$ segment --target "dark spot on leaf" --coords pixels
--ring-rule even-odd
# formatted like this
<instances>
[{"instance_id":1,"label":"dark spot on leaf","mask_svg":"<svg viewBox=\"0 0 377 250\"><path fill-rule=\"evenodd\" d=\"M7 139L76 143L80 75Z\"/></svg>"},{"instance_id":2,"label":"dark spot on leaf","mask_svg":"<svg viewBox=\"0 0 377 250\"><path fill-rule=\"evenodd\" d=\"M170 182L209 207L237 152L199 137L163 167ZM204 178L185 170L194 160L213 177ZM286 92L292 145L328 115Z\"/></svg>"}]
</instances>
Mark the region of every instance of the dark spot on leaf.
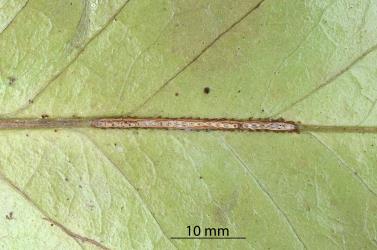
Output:
<instances>
[{"instance_id":1,"label":"dark spot on leaf","mask_svg":"<svg viewBox=\"0 0 377 250\"><path fill-rule=\"evenodd\" d=\"M27 137L29 137L29 134L26 134Z\"/></svg>"},{"instance_id":2,"label":"dark spot on leaf","mask_svg":"<svg viewBox=\"0 0 377 250\"><path fill-rule=\"evenodd\" d=\"M5 216L7 220L11 220L14 219L13 214L12 210L11 212L8 212L10 213Z\"/></svg>"},{"instance_id":3,"label":"dark spot on leaf","mask_svg":"<svg viewBox=\"0 0 377 250\"><path fill-rule=\"evenodd\" d=\"M238 93L242 92L240 91L242 90L238 90Z\"/></svg>"},{"instance_id":4,"label":"dark spot on leaf","mask_svg":"<svg viewBox=\"0 0 377 250\"><path fill-rule=\"evenodd\" d=\"M88 203L87 205L92 212L95 207L93 204L92 204ZM90 202L92 202L91 200Z\"/></svg>"},{"instance_id":5,"label":"dark spot on leaf","mask_svg":"<svg viewBox=\"0 0 377 250\"><path fill-rule=\"evenodd\" d=\"M69 182L67 181L69 181L68 177L65 177L65 181Z\"/></svg>"},{"instance_id":6,"label":"dark spot on leaf","mask_svg":"<svg viewBox=\"0 0 377 250\"><path fill-rule=\"evenodd\" d=\"M43 114L41 115L42 119L45 119L49 117L49 115L45 114Z\"/></svg>"},{"instance_id":7,"label":"dark spot on leaf","mask_svg":"<svg viewBox=\"0 0 377 250\"><path fill-rule=\"evenodd\" d=\"M204 93L207 94L211 93L210 92L210 88L209 87L205 87L204 89Z\"/></svg>"},{"instance_id":8,"label":"dark spot on leaf","mask_svg":"<svg viewBox=\"0 0 377 250\"><path fill-rule=\"evenodd\" d=\"M29 104L32 104L33 102L34 101L30 99L28 100Z\"/></svg>"},{"instance_id":9,"label":"dark spot on leaf","mask_svg":"<svg viewBox=\"0 0 377 250\"><path fill-rule=\"evenodd\" d=\"M199 176L199 179L203 179L203 177L201 176Z\"/></svg>"},{"instance_id":10,"label":"dark spot on leaf","mask_svg":"<svg viewBox=\"0 0 377 250\"><path fill-rule=\"evenodd\" d=\"M82 186L80 185L77 186L81 189L82 189Z\"/></svg>"},{"instance_id":11,"label":"dark spot on leaf","mask_svg":"<svg viewBox=\"0 0 377 250\"><path fill-rule=\"evenodd\" d=\"M58 129L54 129L54 132L58 132Z\"/></svg>"},{"instance_id":12,"label":"dark spot on leaf","mask_svg":"<svg viewBox=\"0 0 377 250\"><path fill-rule=\"evenodd\" d=\"M51 222L50 226L54 226L53 222L52 224Z\"/></svg>"},{"instance_id":13,"label":"dark spot on leaf","mask_svg":"<svg viewBox=\"0 0 377 250\"><path fill-rule=\"evenodd\" d=\"M264 108L263 110L262 108L261 112L265 112Z\"/></svg>"},{"instance_id":14,"label":"dark spot on leaf","mask_svg":"<svg viewBox=\"0 0 377 250\"><path fill-rule=\"evenodd\" d=\"M176 91L175 96L179 96L179 93L177 92Z\"/></svg>"},{"instance_id":15,"label":"dark spot on leaf","mask_svg":"<svg viewBox=\"0 0 377 250\"><path fill-rule=\"evenodd\" d=\"M9 85L13 85L15 83L16 79L15 77L11 76L9 77L8 78L9 81L8 82Z\"/></svg>"}]
</instances>

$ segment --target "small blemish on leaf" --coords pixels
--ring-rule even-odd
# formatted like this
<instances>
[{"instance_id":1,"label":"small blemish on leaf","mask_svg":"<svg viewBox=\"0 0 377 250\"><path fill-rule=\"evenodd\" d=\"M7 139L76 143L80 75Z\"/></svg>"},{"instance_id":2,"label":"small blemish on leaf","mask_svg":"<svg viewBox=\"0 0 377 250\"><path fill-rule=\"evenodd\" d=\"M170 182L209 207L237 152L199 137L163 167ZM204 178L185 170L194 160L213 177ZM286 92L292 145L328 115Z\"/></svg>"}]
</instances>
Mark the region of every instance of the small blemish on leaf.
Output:
<instances>
[{"instance_id":1,"label":"small blemish on leaf","mask_svg":"<svg viewBox=\"0 0 377 250\"><path fill-rule=\"evenodd\" d=\"M199 176L199 179L203 179L203 177L201 176Z\"/></svg>"},{"instance_id":2,"label":"small blemish on leaf","mask_svg":"<svg viewBox=\"0 0 377 250\"><path fill-rule=\"evenodd\" d=\"M9 81L8 82L9 85L12 85L16 82L16 78L12 76L11 76L9 77L8 78Z\"/></svg>"},{"instance_id":3,"label":"small blemish on leaf","mask_svg":"<svg viewBox=\"0 0 377 250\"><path fill-rule=\"evenodd\" d=\"M176 91L175 96L179 96L179 93L177 92Z\"/></svg>"},{"instance_id":4,"label":"small blemish on leaf","mask_svg":"<svg viewBox=\"0 0 377 250\"><path fill-rule=\"evenodd\" d=\"M68 177L65 177L65 181L69 182L67 181L69 181Z\"/></svg>"},{"instance_id":5,"label":"small blemish on leaf","mask_svg":"<svg viewBox=\"0 0 377 250\"><path fill-rule=\"evenodd\" d=\"M93 204L89 204L89 202L87 205L91 211L93 211L95 207ZM92 202L91 200L90 202Z\"/></svg>"},{"instance_id":6,"label":"small blemish on leaf","mask_svg":"<svg viewBox=\"0 0 377 250\"><path fill-rule=\"evenodd\" d=\"M28 102L29 104L33 104L33 100L31 99L29 99Z\"/></svg>"},{"instance_id":7,"label":"small blemish on leaf","mask_svg":"<svg viewBox=\"0 0 377 250\"><path fill-rule=\"evenodd\" d=\"M41 115L42 119L45 119L49 117L49 115L45 114L43 114Z\"/></svg>"},{"instance_id":8,"label":"small blemish on leaf","mask_svg":"<svg viewBox=\"0 0 377 250\"><path fill-rule=\"evenodd\" d=\"M14 219L13 214L12 210L11 212L8 212L10 213L5 216L7 220L11 220Z\"/></svg>"},{"instance_id":9,"label":"small blemish on leaf","mask_svg":"<svg viewBox=\"0 0 377 250\"><path fill-rule=\"evenodd\" d=\"M203 90L205 94L209 94L210 92L210 88L209 87L205 87L204 90Z\"/></svg>"},{"instance_id":10,"label":"small blemish on leaf","mask_svg":"<svg viewBox=\"0 0 377 250\"><path fill-rule=\"evenodd\" d=\"M305 207L308 212L312 211L311 210L311 207L307 204L305 204Z\"/></svg>"}]
</instances>

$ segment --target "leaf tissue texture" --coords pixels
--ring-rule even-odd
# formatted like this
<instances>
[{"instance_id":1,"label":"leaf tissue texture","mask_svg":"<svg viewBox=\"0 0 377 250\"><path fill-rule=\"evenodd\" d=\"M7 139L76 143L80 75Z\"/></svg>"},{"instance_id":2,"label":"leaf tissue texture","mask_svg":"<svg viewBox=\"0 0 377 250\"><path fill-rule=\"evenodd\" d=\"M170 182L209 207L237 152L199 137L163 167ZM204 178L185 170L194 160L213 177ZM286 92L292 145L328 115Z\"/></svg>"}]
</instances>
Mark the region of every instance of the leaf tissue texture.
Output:
<instances>
[{"instance_id":1,"label":"leaf tissue texture","mask_svg":"<svg viewBox=\"0 0 377 250\"><path fill-rule=\"evenodd\" d=\"M19 118L39 118L47 115L51 118L132 116L139 117L176 117L246 119L250 117L293 120L306 124L337 126L377 126L377 2L372 0L248 0L153 0L121 0L107 1L85 0L0 0L0 119ZM0 130L0 249L377 249L377 133L306 132L298 134L225 132L221 131L202 132L155 130L128 130L81 128L60 129ZM246 236L245 240L175 240L170 237L187 236L188 225L206 227L227 227L231 236Z\"/></svg>"}]
</instances>

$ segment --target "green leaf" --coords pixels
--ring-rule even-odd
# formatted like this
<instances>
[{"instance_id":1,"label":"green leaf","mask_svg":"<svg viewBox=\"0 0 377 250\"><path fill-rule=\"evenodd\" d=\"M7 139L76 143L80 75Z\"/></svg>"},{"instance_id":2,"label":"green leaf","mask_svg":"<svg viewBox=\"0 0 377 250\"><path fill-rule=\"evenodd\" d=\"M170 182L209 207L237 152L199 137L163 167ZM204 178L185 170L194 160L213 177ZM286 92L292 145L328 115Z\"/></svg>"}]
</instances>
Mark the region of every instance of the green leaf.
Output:
<instances>
[{"instance_id":1,"label":"green leaf","mask_svg":"<svg viewBox=\"0 0 377 250\"><path fill-rule=\"evenodd\" d=\"M272 0L174 1L161 0L73 1L0 1L0 112L3 119L39 117L46 114L53 118L71 117L140 116L187 117L245 119L250 117L265 118L283 118L307 124L342 126L377 126L377 25L377 2L367 0L331 1ZM68 129L4 130L0 131L0 248L5 249L217 249L376 249L377 243L377 135L360 133L308 132L297 134L139 130ZM172 236L187 236L188 225L206 227L228 227L231 236L245 236L246 240L172 240Z\"/></svg>"}]
</instances>

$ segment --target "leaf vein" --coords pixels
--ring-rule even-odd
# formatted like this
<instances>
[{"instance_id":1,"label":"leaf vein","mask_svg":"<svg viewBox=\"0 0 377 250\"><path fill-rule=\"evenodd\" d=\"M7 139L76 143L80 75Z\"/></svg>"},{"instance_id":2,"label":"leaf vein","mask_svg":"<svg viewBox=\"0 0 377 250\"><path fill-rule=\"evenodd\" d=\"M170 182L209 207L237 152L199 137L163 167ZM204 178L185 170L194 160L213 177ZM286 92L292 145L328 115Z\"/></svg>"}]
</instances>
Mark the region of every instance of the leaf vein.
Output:
<instances>
[{"instance_id":1,"label":"leaf vein","mask_svg":"<svg viewBox=\"0 0 377 250\"><path fill-rule=\"evenodd\" d=\"M29 196L15 184L8 178L0 172L0 180L1 180L18 193L29 203L41 213L44 217L43 219L48 221L56 225L57 226L65 233L74 240L81 246L80 240L82 242L86 242L96 246L104 250L109 250L109 248L103 245L97 241L93 239L86 237L72 231L62 224L48 216L48 213L45 211L40 207L32 200L30 196Z\"/></svg>"},{"instance_id":2,"label":"leaf vein","mask_svg":"<svg viewBox=\"0 0 377 250\"><path fill-rule=\"evenodd\" d=\"M48 79L47 83L38 90L31 99L32 100L34 101L40 97L51 84L65 72L69 69L71 65L73 65L86 49L91 42L95 40L111 23L120 13L127 5L131 0L128 0L124 2L124 3L109 19L102 28L95 33L87 42L86 44L81 47L81 48L67 65L64 67L56 74L49 80ZM23 111L33 104L32 103L28 101L26 103L19 108L14 111L9 112L2 115L14 115L19 113Z\"/></svg>"},{"instance_id":3,"label":"leaf vein","mask_svg":"<svg viewBox=\"0 0 377 250\"><path fill-rule=\"evenodd\" d=\"M335 156L335 157L345 168L347 170L351 173L352 177L354 177L364 188L372 194L377 197L377 193L370 187L369 186L360 176L355 174L354 171L354 170L337 152L326 143L322 140L321 141L320 137L311 132L308 133L329 152Z\"/></svg>"},{"instance_id":4,"label":"leaf vein","mask_svg":"<svg viewBox=\"0 0 377 250\"><path fill-rule=\"evenodd\" d=\"M25 8L28 4L30 0L27 0L24 4L14 16L10 21L4 28L0 33L1 34L7 30L19 15Z\"/></svg>"},{"instance_id":5,"label":"leaf vein","mask_svg":"<svg viewBox=\"0 0 377 250\"><path fill-rule=\"evenodd\" d=\"M206 46L190 61L179 70L171 77L166 81L151 95L142 103L133 110L127 113L127 115L129 115L133 114L138 111L142 108L148 103L159 93L170 83L186 70L188 68L195 63L198 59L224 36L245 19L252 13L260 7L265 0L261 0L260 2L249 10L232 24L226 29L222 32L213 40Z\"/></svg>"},{"instance_id":6,"label":"leaf vein","mask_svg":"<svg viewBox=\"0 0 377 250\"><path fill-rule=\"evenodd\" d=\"M272 72L277 72L281 70L286 62L302 48L305 43L320 25L326 12L330 7L336 3L336 1L333 1L333 2L324 8L321 13L316 23L310 30L296 46L293 50L289 52L287 56L284 57L278 65ZM265 103L266 103L269 91L271 90L271 88L276 76L277 75L273 74L272 75L267 84L267 85L263 100L261 103L260 108L262 110Z\"/></svg>"},{"instance_id":7,"label":"leaf vein","mask_svg":"<svg viewBox=\"0 0 377 250\"><path fill-rule=\"evenodd\" d=\"M244 169L257 185L262 192L268 198L279 214L283 217L287 224L289 228L292 232L295 237L302 245L304 249L308 249L306 245L298 233L293 224L290 220L288 216L280 206L279 206L270 193L257 177L242 159L232 146L223 139L223 142L225 146L233 156L240 164Z\"/></svg>"},{"instance_id":8,"label":"leaf vein","mask_svg":"<svg viewBox=\"0 0 377 250\"><path fill-rule=\"evenodd\" d=\"M282 114L303 101L316 93L325 87L329 85L345 73L347 72L355 65L370 54L377 50L377 44L376 44L365 51L360 55L344 68L340 70L333 75L331 76L324 82L303 96L287 106L276 113L271 116L275 117Z\"/></svg>"},{"instance_id":9,"label":"leaf vein","mask_svg":"<svg viewBox=\"0 0 377 250\"><path fill-rule=\"evenodd\" d=\"M159 228L165 238L177 249L177 246L173 243L164 230L154 214L142 197L140 193L121 169L107 154L105 154L99 145L86 134L80 131L76 130L75 131L76 133L85 139L93 145L105 158L118 172L125 180L130 186L135 194L137 198L150 214Z\"/></svg>"}]
</instances>

